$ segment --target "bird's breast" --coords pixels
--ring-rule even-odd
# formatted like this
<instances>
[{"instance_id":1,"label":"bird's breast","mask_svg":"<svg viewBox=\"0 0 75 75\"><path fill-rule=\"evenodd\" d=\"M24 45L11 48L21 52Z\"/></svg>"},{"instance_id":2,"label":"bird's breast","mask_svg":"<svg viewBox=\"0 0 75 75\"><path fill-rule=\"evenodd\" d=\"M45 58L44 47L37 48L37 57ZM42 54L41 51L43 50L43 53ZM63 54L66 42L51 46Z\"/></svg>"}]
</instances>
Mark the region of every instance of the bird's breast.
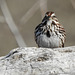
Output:
<instances>
[{"instance_id":1,"label":"bird's breast","mask_svg":"<svg viewBox=\"0 0 75 75\"><path fill-rule=\"evenodd\" d=\"M59 37L55 36L52 36L48 38L46 35L43 34L39 36L38 35L37 42L38 43L40 47L48 47L49 49L49 47L53 48L54 47L58 47L59 45L60 40Z\"/></svg>"}]
</instances>

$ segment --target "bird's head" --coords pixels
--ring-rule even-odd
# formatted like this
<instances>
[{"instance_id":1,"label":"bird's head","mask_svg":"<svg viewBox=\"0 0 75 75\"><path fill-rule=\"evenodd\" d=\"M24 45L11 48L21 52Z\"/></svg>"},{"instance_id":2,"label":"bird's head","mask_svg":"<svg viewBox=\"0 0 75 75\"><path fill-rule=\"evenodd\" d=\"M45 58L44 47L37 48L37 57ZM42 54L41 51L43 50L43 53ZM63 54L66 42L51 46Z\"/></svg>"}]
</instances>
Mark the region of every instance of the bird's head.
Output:
<instances>
[{"instance_id":1,"label":"bird's head","mask_svg":"<svg viewBox=\"0 0 75 75\"><path fill-rule=\"evenodd\" d=\"M46 12L45 16L42 21L43 22L50 20L56 17L55 13L53 12Z\"/></svg>"}]
</instances>

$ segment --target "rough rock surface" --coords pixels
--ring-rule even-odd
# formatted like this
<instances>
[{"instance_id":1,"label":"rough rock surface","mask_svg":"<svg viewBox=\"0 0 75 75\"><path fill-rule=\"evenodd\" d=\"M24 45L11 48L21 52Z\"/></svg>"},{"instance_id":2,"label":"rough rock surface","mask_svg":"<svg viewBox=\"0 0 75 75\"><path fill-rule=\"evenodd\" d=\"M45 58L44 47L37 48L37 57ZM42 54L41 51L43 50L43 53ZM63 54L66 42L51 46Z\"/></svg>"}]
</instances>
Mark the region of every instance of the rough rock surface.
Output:
<instances>
[{"instance_id":1,"label":"rough rock surface","mask_svg":"<svg viewBox=\"0 0 75 75\"><path fill-rule=\"evenodd\" d=\"M24 48L26 47L17 48L11 51L10 52L8 55L1 57L0 58L0 75L75 75L75 48L73 45L72 47L58 48L53 49L45 48L40 48L30 47L26 48L28 47Z\"/></svg>"}]
</instances>

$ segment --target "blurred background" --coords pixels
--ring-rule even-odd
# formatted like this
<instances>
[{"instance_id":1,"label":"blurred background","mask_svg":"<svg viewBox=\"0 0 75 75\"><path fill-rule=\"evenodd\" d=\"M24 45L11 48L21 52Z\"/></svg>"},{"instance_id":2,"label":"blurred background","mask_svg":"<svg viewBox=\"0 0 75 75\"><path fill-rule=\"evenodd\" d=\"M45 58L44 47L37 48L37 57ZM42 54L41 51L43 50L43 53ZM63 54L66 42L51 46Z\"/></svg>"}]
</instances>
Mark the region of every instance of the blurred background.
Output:
<instances>
[{"instance_id":1,"label":"blurred background","mask_svg":"<svg viewBox=\"0 0 75 75\"><path fill-rule=\"evenodd\" d=\"M37 47L37 46L34 39L34 30L36 26L40 23L44 15L47 11L53 11L55 12L57 17L59 21L64 27L66 31L66 41L65 46L71 46L75 45L75 0L0 0L0 56L6 55L11 50L18 47L25 47L23 46L32 47Z\"/></svg>"}]
</instances>

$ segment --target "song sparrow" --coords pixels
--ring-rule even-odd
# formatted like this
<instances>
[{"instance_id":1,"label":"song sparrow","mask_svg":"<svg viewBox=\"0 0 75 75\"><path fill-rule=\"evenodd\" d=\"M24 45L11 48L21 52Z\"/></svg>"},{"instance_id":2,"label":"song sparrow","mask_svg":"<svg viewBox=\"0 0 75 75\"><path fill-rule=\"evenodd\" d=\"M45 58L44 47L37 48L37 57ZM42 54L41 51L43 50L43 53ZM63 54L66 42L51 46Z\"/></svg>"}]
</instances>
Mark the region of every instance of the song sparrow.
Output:
<instances>
[{"instance_id":1,"label":"song sparrow","mask_svg":"<svg viewBox=\"0 0 75 75\"><path fill-rule=\"evenodd\" d=\"M45 16L42 21L35 29L35 40L38 45L38 47L52 48L64 47L65 37L66 36L65 31L63 27L59 22L54 12L47 12L45 15Z\"/></svg>"}]
</instances>

